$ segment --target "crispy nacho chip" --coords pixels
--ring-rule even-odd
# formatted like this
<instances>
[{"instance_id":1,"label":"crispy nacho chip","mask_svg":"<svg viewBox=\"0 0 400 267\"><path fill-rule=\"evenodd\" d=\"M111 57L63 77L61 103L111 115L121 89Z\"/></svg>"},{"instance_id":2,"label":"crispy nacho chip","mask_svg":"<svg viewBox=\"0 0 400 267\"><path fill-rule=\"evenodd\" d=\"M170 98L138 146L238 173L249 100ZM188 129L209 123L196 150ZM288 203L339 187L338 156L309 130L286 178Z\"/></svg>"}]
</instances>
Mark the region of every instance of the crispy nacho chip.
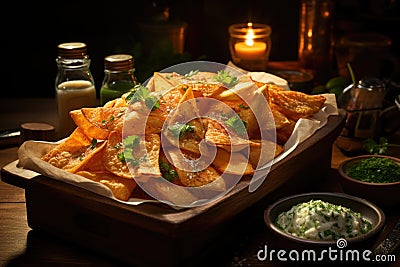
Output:
<instances>
[{"instance_id":1,"label":"crispy nacho chip","mask_svg":"<svg viewBox=\"0 0 400 267\"><path fill-rule=\"evenodd\" d=\"M124 147L122 141L122 135L117 132L111 132L109 136L107 144L104 151L102 161L105 168L110 172L118 176L129 179L133 178L126 163L124 155Z\"/></svg>"},{"instance_id":2,"label":"crispy nacho chip","mask_svg":"<svg viewBox=\"0 0 400 267\"><path fill-rule=\"evenodd\" d=\"M75 174L80 175L89 179L93 181L98 182L108 187L112 192L115 198L119 199L123 201L127 201L130 197L133 191L136 187L136 183L135 180L122 178L116 175L106 171L95 172L87 171L80 171Z\"/></svg>"},{"instance_id":3,"label":"crispy nacho chip","mask_svg":"<svg viewBox=\"0 0 400 267\"><path fill-rule=\"evenodd\" d=\"M221 178L219 174L213 167L210 166L205 169L197 172L188 172L183 170L177 169L177 171L179 178L181 182L184 186L193 187L197 187L206 185L220 178Z\"/></svg>"},{"instance_id":4,"label":"crispy nacho chip","mask_svg":"<svg viewBox=\"0 0 400 267\"><path fill-rule=\"evenodd\" d=\"M252 143L252 141L241 137L236 134L232 130L230 136L228 133L224 126L223 126L218 122L212 119L208 120L207 128L205 136L205 140L207 143L214 144L218 147L222 148L228 151L239 151L245 148Z\"/></svg>"},{"instance_id":5,"label":"crispy nacho chip","mask_svg":"<svg viewBox=\"0 0 400 267\"><path fill-rule=\"evenodd\" d=\"M81 110L84 115L88 120L90 122L97 127L104 130L109 131L107 132L116 131L122 133L122 129L124 117L127 107L116 107L110 108L98 107L96 108L82 108Z\"/></svg>"},{"instance_id":6,"label":"crispy nacho chip","mask_svg":"<svg viewBox=\"0 0 400 267\"><path fill-rule=\"evenodd\" d=\"M167 123L163 133L169 142L171 144L175 146L192 152L200 155L199 143L204 139L205 133L205 126L202 119L199 114L196 104L193 92L192 87L188 87L179 102L175 110L171 114L166 123Z\"/></svg>"},{"instance_id":7,"label":"crispy nacho chip","mask_svg":"<svg viewBox=\"0 0 400 267\"><path fill-rule=\"evenodd\" d=\"M290 120L283 114L279 111L276 109L275 104L271 104L271 110L274 120L276 129L280 129L291 124Z\"/></svg>"},{"instance_id":8,"label":"crispy nacho chip","mask_svg":"<svg viewBox=\"0 0 400 267\"><path fill-rule=\"evenodd\" d=\"M122 136L117 132L111 132L105 152L103 156L103 164L107 170L119 176L126 178L131 178L143 175L149 176L160 177L161 173L159 167L159 154L161 145L160 138L157 134L152 134L142 137L134 135L126 137L122 141Z\"/></svg>"},{"instance_id":9,"label":"crispy nacho chip","mask_svg":"<svg viewBox=\"0 0 400 267\"><path fill-rule=\"evenodd\" d=\"M274 142L267 140L251 140L255 143L261 144L259 145L251 145L250 147L249 160L253 168L255 169L264 165L279 155L283 152L283 147L280 145Z\"/></svg>"},{"instance_id":10,"label":"crispy nacho chip","mask_svg":"<svg viewBox=\"0 0 400 267\"><path fill-rule=\"evenodd\" d=\"M228 173L238 175L250 175L254 173L254 170L252 166L248 161L244 155L238 152L231 153L218 147L217 151L215 159L214 157L213 165L219 172L224 173Z\"/></svg>"},{"instance_id":11,"label":"crispy nacho chip","mask_svg":"<svg viewBox=\"0 0 400 267\"><path fill-rule=\"evenodd\" d=\"M84 134L85 135L100 140L106 140L109 133L107 130L98 127L89 121L85 116L81 110L71 110L69 114L74 121L75 123L78 127Z\"/></svg>"},{"instance_id":12,"label":"crispy nacho chip","mask_svg":"<svg viewBox=\"0 0 400 267\"><path fill-rule=\"evenodd\" d=\"M51 150L41 158L43 160L48 162L54 166L72 173L76 172L80 170L84 169L90 160L98 154L101 154L106 142L99 142L95 139L90 139L85 135L83 133L81 129L77 128L72 134L61 143Z\"/></svg>"},{"instance_id":13,"label":"crispy nacho chip","mask_svg":"<svg viewBox=\"0 0 400 267\"><path fill-rule=\"evenodd\" d=\"M309 116L318 112L322 107L326 100L325 96L319 95L309 95L302 92L297 91L283 90L279 89L275 86L270 86L268 93L270 97L270 101L274 104L274 108L289 118L296 121L301 118L305 118Z\"/></svg>"}]
</instances>

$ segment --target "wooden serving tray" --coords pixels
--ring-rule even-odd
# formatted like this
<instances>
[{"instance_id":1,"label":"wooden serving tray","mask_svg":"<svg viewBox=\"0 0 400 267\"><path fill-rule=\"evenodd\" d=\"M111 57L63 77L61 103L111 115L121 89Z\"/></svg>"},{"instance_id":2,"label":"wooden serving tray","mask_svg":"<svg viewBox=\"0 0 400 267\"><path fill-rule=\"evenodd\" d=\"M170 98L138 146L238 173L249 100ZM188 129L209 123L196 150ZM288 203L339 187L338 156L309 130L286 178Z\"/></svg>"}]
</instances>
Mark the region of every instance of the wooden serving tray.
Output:
<instances>
[{"instance_id":1,"label":"wooden serving tray","mask_svg":"<svg viewBox=\"0 0 400 267\"><path fill-rule=\"evenodd\" d=\"M28 223L31 228L49 233L113 258L119 261L140 266L174 266L183 264L214 247L227 231L226 227L235 217L266 199L267 196L284 185L301 184L305 186L317 176L323 181L321 177L330 170L331 162L332 145L343 127L345 115L344 111L340 110L338 116L329 116L328 123L303 142L289 155L273 165L262 185L254 192L250 193L248 189L249 181L241 181L225 196L207 205L186 209L177 210L163 204L153 203L145 203L137 206L127 205L99 195L78 187L40 175L28 180L13 172L6 165L1 171L2 181L25 189Z\"/></svg>"}]
</instances>

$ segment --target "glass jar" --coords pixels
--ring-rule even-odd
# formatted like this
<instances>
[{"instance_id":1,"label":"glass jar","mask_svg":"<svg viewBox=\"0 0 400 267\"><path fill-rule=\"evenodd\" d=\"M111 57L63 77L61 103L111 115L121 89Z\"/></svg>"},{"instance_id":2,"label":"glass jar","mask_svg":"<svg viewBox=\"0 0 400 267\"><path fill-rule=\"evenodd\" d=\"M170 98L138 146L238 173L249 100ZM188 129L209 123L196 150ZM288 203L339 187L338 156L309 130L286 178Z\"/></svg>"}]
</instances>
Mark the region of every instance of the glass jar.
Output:
<instances>
[{"instance_id":1,"label":"glass jar","mask_svg":"<svg viewBox=\"0 0 400 267\"><path fill-rule=\"evenodd\" d=\"M95 107L97 104L96 92L93 78L90 69L90 59L87 53L87 47L85 43L77 42L72 42L68 43L63 43L58 45L58 56L56 60L58 68L57 75L55 81L56 96L58 113L58 137L63 138L70 135L76 126L69 113L71 110L75 110L84 107Z\"/></svg>"},{"instance_id":2,"label":"glass jar","mask_svg":"<svg viewBox=\"0 0 400 267\"><path fill-rule=\"evenodd\" d=\"M235 65L249 71L266 71L267 66L271 49L271 27L264 24L242 23L231 25L229 28L230 39L229 40L229 47L232 60Z\"/></svg>"},{"instance_id":3,"label":"glass jar","mask_svg":"<svg viewBox=\"0 0 400 267\"><path fill-rule=\"evenodd\" d=\"M105 57L104 62L104 73L105 73L100 92L100 105L103 105L112 100L121 97L125 93L133 89L138 83L137 79L135 75L134 60L132 56L127 54L117 54Z\"/></svg>"},{"instance_id":4,"label":"glass jar","mask_svg":"<svg viewBox=\"0 0 400 267\"><path fill-rule=\"evenodd\" d=\"M332 64L333 58L333 29L333 17L334 5L332 0L300 0L299 29L299 35L298 58L300 67L313 72L316 82L321 84L326 82L327 79L332 76L332 72L333 68Z\"/></svg>"}]
</instances>

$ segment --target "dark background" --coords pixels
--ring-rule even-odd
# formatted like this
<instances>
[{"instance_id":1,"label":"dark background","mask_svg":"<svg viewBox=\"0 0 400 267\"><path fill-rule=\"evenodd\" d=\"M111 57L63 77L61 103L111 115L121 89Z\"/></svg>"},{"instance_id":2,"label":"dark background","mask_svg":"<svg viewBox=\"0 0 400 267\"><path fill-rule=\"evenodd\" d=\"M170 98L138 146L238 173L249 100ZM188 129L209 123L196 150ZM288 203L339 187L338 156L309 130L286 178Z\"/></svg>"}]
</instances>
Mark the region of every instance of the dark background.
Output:
<instances>
[{"instance_id":1,"label":"dark background","mask_svg":"<svg viewBox=\"0 0 400 267\"><path fill-rule=\"evenodd\" d=\"M136 60L136 73L140 82L144 82L152 72L182 61L195 60L205 60L226 63L230 60L228 45L228 28L231 24L251 21L270 25L272 29L272 48L269 60L276 61L297 60L299 7L299 0L260 1L230 0L215 1L211 0L128 1L124 0L102 1L68 0L70 1L52 1L44 3L33 1L26 3L15 1L9 2L9 8L3 8L2 27L2 63L4 71L2 73L2 97L54 97L54 81L57 69L55 60L57 56L56 46L61 42L81 41L86 43L91 60L91 69L98 92L103 78L103 62L105 56L120 52L133 54ZM399 34L400 22L400 3L394 0L335 0L334 31L335 38L352 31L373 31L385 34L393 39L392 51L395 56L400 57L400 38ZM184 55L168 55L168 50L160 51L158 61L147 57L142 53L145 46L141 41L138 27L138 23L149 19L165 6L169 7L171 20L185 21L188 25Z\"/></svg>"}]
</instances>

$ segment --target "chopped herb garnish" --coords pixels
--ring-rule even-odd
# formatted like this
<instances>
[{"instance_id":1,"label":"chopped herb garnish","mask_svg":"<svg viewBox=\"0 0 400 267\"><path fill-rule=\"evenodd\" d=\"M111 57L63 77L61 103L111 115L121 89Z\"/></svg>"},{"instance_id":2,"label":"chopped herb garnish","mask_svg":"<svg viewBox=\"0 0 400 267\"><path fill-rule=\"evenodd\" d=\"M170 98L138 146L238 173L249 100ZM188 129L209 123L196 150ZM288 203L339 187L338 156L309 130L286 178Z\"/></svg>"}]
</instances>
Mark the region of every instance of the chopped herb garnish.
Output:
<instances>
[{"instance_id":1,"label":"chopped herb garnish","mask_svg":"<svg viewBox=\"0 0 400 267\"><path fill-rule=\"evenodd\" d=\"M188 79L195 75L200 71L198 70L192 70L188 73L183 75L185 76L182 76L186 79Z\"/></svg>"},{"instance_id":2,"label":"chopped herb garnish","mask_svg":"<svg viewBox=\"0 0 400 267\"><path fill-rule=\"evenodd\" d=\"M118 159L122 162L125 162L125 160L126 162L125 157L123 152L121 152L117 154Z\"/></svg>"},{"instance_id":3,"label":"chopped herb garnish","mask_svg":"<svg viewBox=\"0 0 400 267\"><path fill-rule=\"evenodd\" d=\"M150 96L148 97L144 100L146 105L149 109L154 110L160 107L160 104L158 98L155 96Z\"/></svg>"},{"instance_id":4,"label":"chopped herb garnish","mask_svg":"<svg viewBox=\"0 0 400 267\"><path fill-rule=\"evenodd\" d=\"M246 122L242 120L237 116L232 116L226 121L226 125L233 129L237 134L242 135L246 133Z\"/></svg>"},{"instance_id":5,"label":"chopped herb garnish","mask_svg":"<svg viewBox=\"0 0 400 267\"><path fill-rule=\"evenodd\" d=\"M158 108L160 106L158 98L155 96L150 94L150 90L146 87L140 84L135 86L131 93L130 93L126 99L133 103L141 101L144 101L146 105L149 109L154 110Z\"/></svg>"},{"instance_id":6,"label":"chopped herb garnish","mask_svg":"<svg viewBox=\"0 0 400 267\"><path fill-rule=\"evenodd\" d=\"M172 168L171 167L169 164L162 161L161 160L159 164L160 170L161 172L163 177L167 180L171 182L172 181L176 178L178 177L178 175L176 171Z\"/></svg>"},{"instance_id":7,"label":"chopped herb garnish","mask_svg":"<svg viewBox=\"0 0 400 267\"><path fill-rule=\"evenodd\" d=\"M123 139L124 152L122 152L118 154L118 158L123 162L128 161L134 166L135 166L140 162L134 156L134 151L140 144L140 137L136 135L132 135Z\"/></svg>"},{"instance_id":8,"label":"chopped herb garnish","mask_svg":"<svg viewBox=\"0 0 400 267\"><path fill-rule=\"evenodd\" d=\"M249 109L249 106L248 106L241 104L240 103L239 108L244 109Z\"/></svg>"},{"instance_id":9,"label":"chopped herb garnish","mask_svg":"<svg viewBox=\"0 0 400 267\"><path fill-rule=\"evenodd\" d=\"M125 148L129 148L130 147L134 148L139 146L140 142L140 137L136 135L131 135L123 139L123 144Z\"/></svg>"},{"instance_id":10,"label":"chopped herb garnish","mask_svg":"<svg viewBox=\"0 0 400 267\"><path fill-rule=\"evenodd\" d=\"M118 143L113 147L117 150L121 148L123 144L120 142Z\"/></svg>"},{"instance_id":11,"label":"chopped herb garnish","mask_svg":"<svg viewBox=\"0 0 400 267\"><path fill-rule=\"evenodd\" d=\"M97 143L97 139L93 138L91 142L90 149L92 149L96 148Z\"/></svg>"},{"instance_id":12,"label":"chopped herb garnish","mask_svg":"<svg viewBox=\"0 0 400 267\"><path fill-rule=\"evenodd\" d=\"M392 160L388 158L376 157L372 157L364 159L357 163L349 167L347 174L350 177L361 181L375 183L383 183L400 182L400 167L397 163Z\"/></svg>"},{"instance_id":13,"label":"chopped herb garnish","mask_svg":"<svg viewBox=\"0 0 400 267\"><path fill-rule=\"evenodd\" d=\"M191 125L187 123L183 124L181 123L177 123L177 124L170 126L167 127L168 130L175 136L179 136L179 139L183 138L184 135L188 132L194 132L195 128L195 126L191 126Z\"/></svg>"},{"instance_id":14,"label":"chopped herb garnish","mask_svg":"<svg viewBox=\"0 0 400 267\"><path fill-rule=\"evenodd\" d=\"M400 145L398 144L391 144L389 143L387 138L383 137L380 137L378 142L371 138L364 140L363 145L364 151L365 149L368 153L378 155L387 155L388 153L388 148L391 147L400 147Z\"/></svg>"},{"instance_id":15,"label":"chopped herb garnish","mask_svg":"<svg viewBox=\"0 0 400 267\"><path fill-rule=\"evenodd\" d=\"M222 71L218 71L216 76L214 76L214 80L220 82L224 84L228 87L231 87L237 84L239 80L238 79L237 77L231 76L229 71L221 70Z\"/></svg>"}]
</instances>

